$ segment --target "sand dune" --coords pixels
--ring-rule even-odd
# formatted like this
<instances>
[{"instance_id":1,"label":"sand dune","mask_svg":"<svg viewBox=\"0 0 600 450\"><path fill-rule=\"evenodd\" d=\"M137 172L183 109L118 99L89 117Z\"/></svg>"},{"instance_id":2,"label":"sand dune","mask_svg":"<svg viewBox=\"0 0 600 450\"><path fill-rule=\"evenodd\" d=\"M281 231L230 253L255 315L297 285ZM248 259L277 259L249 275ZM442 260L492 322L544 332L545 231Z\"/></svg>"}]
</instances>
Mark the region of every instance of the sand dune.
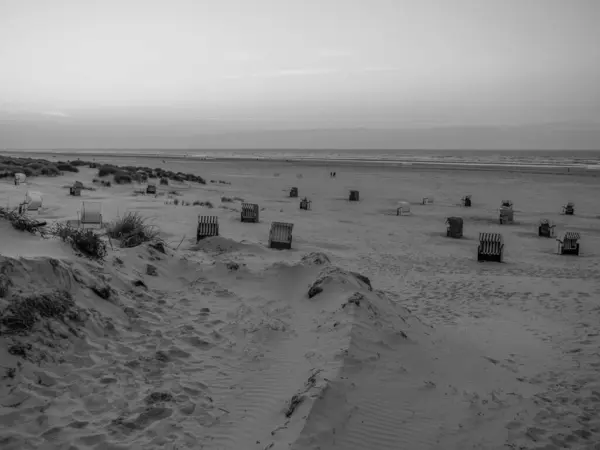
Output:
<instances>
[{"instance_id":1,"label":"sand dune","mask_svg":"<svg viewBox=\"0 0 600 450\"><path fill-rule=\"evenodd\" d=\"M198 163L197 173L233 183L161 187L164 196L133 195L133 186L98 187L79 198L69 197L64 186L77 179L90 184L95 172L85 168L77 175L31 179L31 186L44 193L44 208L36 217L52 222L76 219L82 201L99 200L106 221L136 210L158 227L167 243L165 253L147 244L124 250L114 241L103 264L76 256L67 244L16 231L0 220L0 449L290 449L294 450L571 448L592 449L600 439L598 338L600 237L593 179L542 175L385 171L347 167L334 181L326 175L332 169L258 163L240 168L232 164ZM556 256L556 241L536 237L535 226L542 215L583 235L581 257ZM507 247L505 264L476 263L475 250L478 231L502 231ZM292 251L267 249L268 225L275 219L295 223ZM196 243L195 226L198 213L219 217L221 235ZM239 222L240 201L221 202L221 196L244 198L261 204L261 223ZM495 219L495 208L504 196L515 200L516 224L501 227ZM465 219L465 238L458 240L445 238L444 218L456 214ZM0 183L0 205L15 205L28 187ZM290 185L313 200L312 211L298 210L297 200L285 196ZM215 207L166 204L169 190L179 190L178 200L212 202ZM391 214L399 199L412 202L412 214L403 218ZM576 216L560 216L560 204L570 200L576 202ZM474 205L469 211L456 205L464 193L474 194ZM361 190L361 202L352 204L344 200L350 187ZM426 194L436 197L433 205L418 204Z\"/></svg>"}]
</instances>

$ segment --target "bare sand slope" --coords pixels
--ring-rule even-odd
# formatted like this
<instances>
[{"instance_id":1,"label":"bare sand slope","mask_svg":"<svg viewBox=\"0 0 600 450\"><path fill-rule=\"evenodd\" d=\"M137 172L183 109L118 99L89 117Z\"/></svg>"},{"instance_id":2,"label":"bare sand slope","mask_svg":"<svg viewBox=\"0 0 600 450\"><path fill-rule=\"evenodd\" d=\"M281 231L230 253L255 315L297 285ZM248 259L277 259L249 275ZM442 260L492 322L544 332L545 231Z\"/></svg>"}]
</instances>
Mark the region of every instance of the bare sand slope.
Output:
<instances>
[{"instance_id":1,"label":"bare sand slope","mask_svg":"<svg viewBox=\"0 0 600 450\"><path fill-rule=\"evenodd\" d=\"M62 244L19 233L0 224L1 272L11 279L10 294L1 299L2 307L37 292L69 291L74 303L64 322L51 318L40 320L26 336L4 331L0 337L4 377L0 383L0 442L1 448L146 449L396 449L593 448L600 439L599 355L600 231L596 199L600 189L593 178L540 175L463 172L414 172L347 167L333 180L327 174L336 167L307 167L284 164L183 163L166 161L171 170L195 171L206 178L231 182L162 187L163 197L133 195L133 186L98 187L73 199L63 186L78 178L90 185L94 172L30 181L43 194L45 207L38 216L49 221L75 219L83 201L101 201L107 222L128 211L138 211L159 227L170 246L165 255L147 246L127 250L115 248L102 266L76 257ZM557 222L558 234L568 229L582 233L580 257L558 256L555 240L536 237L536 224L542 216ZM501 264L475 262L478 231L501 231L506 243L506 262ZM269 224L275 219L295 223L292 251L274 251L266 248ZM198 214L218 216L222 236L195 243L195 225ZM242 224L239 220L240 200L221 202L222 196L260 203L261 224ZM495 210L503 197L515 201L516 224L499 226ZM444 218L456 214L465 220L465 238L457 240L445 238ZM14 205L28 187L0 183L0 203ZM285 196L292 185L313 200L313 211L299 211L298 200ZM173 200L212 202L215 208L164 204L171 190ZM412 216L398 217L392 214L399 199L411 202ZM560 205L568 200L576 202L576 216L560 216ZM473 194L474 206L468 209L457 207L461 194ZM350 204L346 199L349 188L359 188L362 201ZM418 204L424 195L436 198L433 205ZM309 299L308 291L315 283L323 290ZM157 275L147 275L147 264L153 265ZM354 273L369 277L372 288Z\"/></svg>"}]
</instances>

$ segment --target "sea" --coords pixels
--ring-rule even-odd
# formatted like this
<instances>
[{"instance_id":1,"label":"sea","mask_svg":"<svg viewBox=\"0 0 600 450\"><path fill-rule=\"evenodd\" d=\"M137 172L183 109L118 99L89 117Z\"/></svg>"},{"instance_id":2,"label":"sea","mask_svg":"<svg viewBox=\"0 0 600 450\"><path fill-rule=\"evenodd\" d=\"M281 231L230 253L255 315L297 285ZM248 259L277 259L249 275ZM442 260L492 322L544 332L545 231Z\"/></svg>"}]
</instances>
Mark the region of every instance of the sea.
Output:
<instances>
[{"instance_id":1,"label":"sea","mask_svg":"<svg viewBox=\"0 0 600 450\"><path fill-rule=\"evenodd\" d=\"M591 170L600 170L600 150L450 150L287 150L260 150L252 149L226 150L136 149L111 149L93 150L55 150L51 153L90 155L108 155L174 158L185 158L207 160L237 159L301 161L346 162L388 164L414 164L494 166L503 166L575 168Z\"/></svg>"}]
</instances>

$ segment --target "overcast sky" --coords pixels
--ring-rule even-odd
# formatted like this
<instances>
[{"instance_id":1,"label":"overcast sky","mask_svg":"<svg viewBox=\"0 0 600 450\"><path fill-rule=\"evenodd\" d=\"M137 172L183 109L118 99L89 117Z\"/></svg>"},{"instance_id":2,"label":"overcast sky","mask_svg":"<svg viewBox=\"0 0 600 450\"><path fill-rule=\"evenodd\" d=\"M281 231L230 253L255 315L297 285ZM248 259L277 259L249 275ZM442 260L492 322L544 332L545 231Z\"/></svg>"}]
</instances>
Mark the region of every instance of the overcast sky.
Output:
<instances>
[{"instance_id":1,"label":"overcast sky","mask_svg":"<svg viewBox=\"0 0 600 450\"><path fill-rule=\"evenodd\" d=\"M48 137L48 145L69 142L70 132L78 136L77 146L88 137L90 147L103 146L100 129L93 133L94 123L119 124L124 146L142 145L143 125L164 131L166 145L170 135L185 136L199 133L322 128L412 129L434 127L485 127L538 126L586 130L584 146L590 146L590 132L600 129L600 0L0 0L0 119L5 137L0 146L25 147Z\"/></svg>"}]
</instances>

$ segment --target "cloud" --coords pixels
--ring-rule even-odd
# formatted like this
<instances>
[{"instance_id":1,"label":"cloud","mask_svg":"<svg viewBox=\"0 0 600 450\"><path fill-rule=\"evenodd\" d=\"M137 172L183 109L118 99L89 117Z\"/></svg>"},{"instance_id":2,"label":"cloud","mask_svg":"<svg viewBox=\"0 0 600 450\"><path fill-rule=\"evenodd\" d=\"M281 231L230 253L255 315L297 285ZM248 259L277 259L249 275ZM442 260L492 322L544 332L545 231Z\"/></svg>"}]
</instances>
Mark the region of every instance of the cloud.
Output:
<instances>
[{"instance_id":1,"label":"cloud","mask_svg":"<svg viewBox=\"0 0 600 450\"><path fill-rule=\"evenodd\" d=\"M322 49L317 52L317 56L318 56L322 58L339 58L348 57L352 55L351 51L336 49Z\"/></svg>"},{"instance_id":2,"label":"cloud","mask_svg":"<svg viewBox=\"0 0 600 450\"><path fill-rule=\"evenodd\" d=\"M69 115L63 112L59 111L44 111L40 113L43 115L57 117L70 117Z\"/></svg>"}]
</instances>

